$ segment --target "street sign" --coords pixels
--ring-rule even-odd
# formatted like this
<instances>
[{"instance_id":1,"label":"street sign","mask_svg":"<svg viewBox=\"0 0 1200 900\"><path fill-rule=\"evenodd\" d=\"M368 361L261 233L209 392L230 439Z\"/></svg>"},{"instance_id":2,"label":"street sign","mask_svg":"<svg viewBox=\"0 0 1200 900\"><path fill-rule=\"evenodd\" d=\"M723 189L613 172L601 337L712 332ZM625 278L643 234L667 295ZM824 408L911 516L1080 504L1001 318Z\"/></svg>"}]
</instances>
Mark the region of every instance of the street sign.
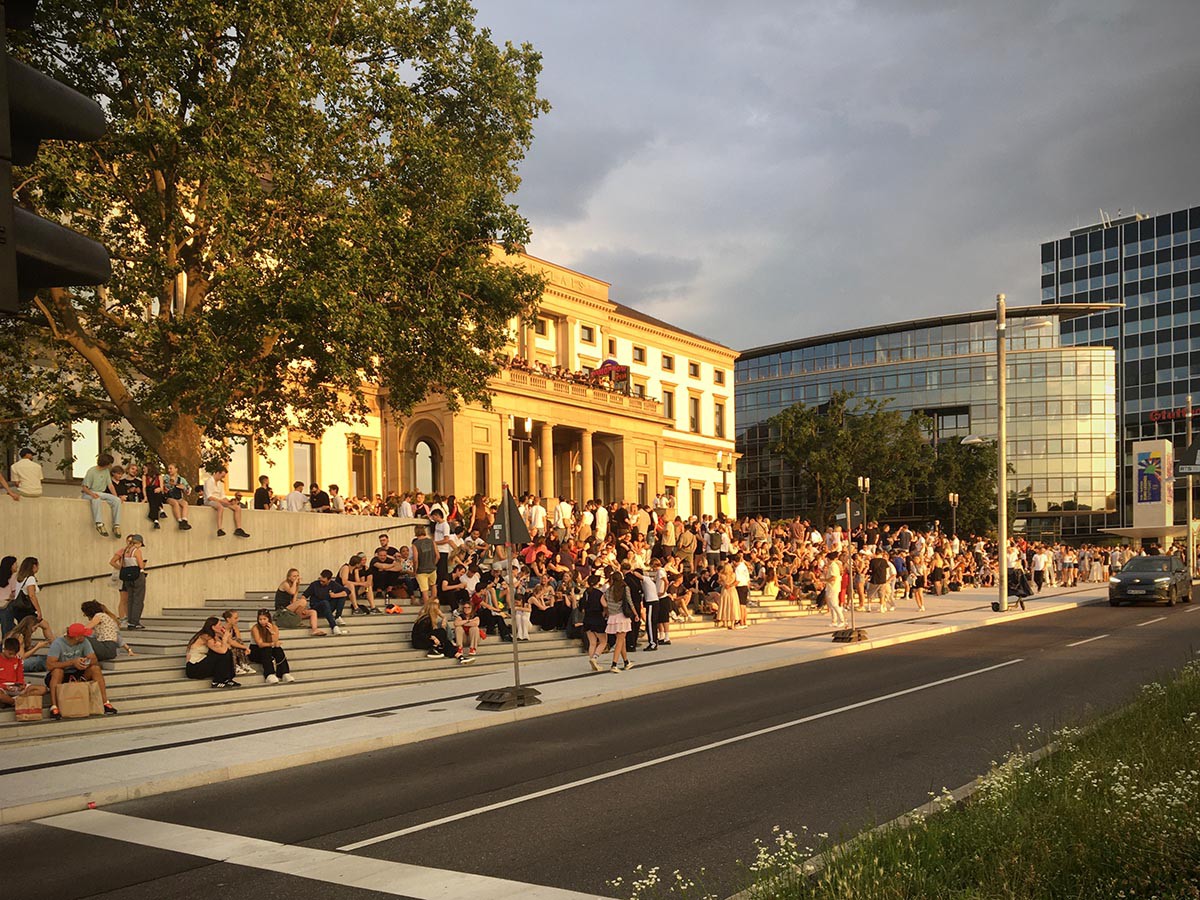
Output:
<instances>
[{"instance_id":1,"label":"street sign","mask_svg":"<svg viewBox=\"0 0 1200 900\"><path fill-rule=\"evenodd\" d=\"M1200 475L1200 461L1198 457L1200 453L1200 443L1194 440L1179 455L1176 460L1175 471L1177 475Z\"/></svg>"},{"instance_id":2,"label":"street sign","mask_svg":"<svg viewBox=\"0 0 1200 900\"><path fill-rule=\"evenodd\" d=\"M492 525L485 539L486 543L493 545L515 544L522 545L530 542L531 538L528 528L521 515L516 503L509 490L505 488L504 495Z\"/></svg>"}]
</instances>

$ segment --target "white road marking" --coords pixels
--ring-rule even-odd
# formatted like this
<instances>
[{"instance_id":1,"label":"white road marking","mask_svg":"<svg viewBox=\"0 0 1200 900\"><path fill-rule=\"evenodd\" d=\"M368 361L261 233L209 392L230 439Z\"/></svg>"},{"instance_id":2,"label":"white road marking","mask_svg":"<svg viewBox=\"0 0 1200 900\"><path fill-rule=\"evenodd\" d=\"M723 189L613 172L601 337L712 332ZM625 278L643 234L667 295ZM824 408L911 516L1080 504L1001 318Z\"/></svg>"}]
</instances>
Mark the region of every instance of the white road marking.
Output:
<instances>
[{"instance_id":1,"label":"white road marking","mask_svg":"<svg viewBox=\"0 0 1200 900\"><path fill-rule=\"evenodd\" d=\"M1068 647L1075 647L1109 637L1109 633L1096 636L1067 644Z\"/></svg>"},{"instance_id":2,"label":"white road marking","mask_svg":"<svg viewBox=\"0 0 1200 900\"><path fill-rule=\"evenodd\" d=\"M348 852L454 822L606 780L712 750L731 745L815 721L1007 667L1023 661L1019 658L1013 660L960 674L832 709L657 758L473 809L352 843L337 849Z\"/></svg>"},{"instance_id":3,"label":"white road marking","mask_svg":"<svg viewBox=\"0 0 1200 900\"><path fill-rule=\"evenodd\" d=\"M456 871L437 869L293 845L93 810L86 810L38 820L38 824L75 832L330 884L344 885L419 900L464 900L605 900L599 896Z\"/></svg>"},{"instance_id":4,"label":"white road marking","mask_svg":"<svg viewBox=\"0 0 1200 900\"><path fill-rule=\"evenodd\" d=\"M1144 626L1165 620L1166 616L1162 616L1140 623L1138 623L1136 627L1144 627Z\"/></svg>"},{"instance_id":5,"label":"white road marking","mask_svg":"<svg viewBox=\"0 0 1200 900\"><path fill-rule=\"evenodd\" d=\"M1200 608L1200 606L1192 604L1189 604L1184 610L1184 612L1188 613L1196 611Z\"/></svg>"}]
</instances>

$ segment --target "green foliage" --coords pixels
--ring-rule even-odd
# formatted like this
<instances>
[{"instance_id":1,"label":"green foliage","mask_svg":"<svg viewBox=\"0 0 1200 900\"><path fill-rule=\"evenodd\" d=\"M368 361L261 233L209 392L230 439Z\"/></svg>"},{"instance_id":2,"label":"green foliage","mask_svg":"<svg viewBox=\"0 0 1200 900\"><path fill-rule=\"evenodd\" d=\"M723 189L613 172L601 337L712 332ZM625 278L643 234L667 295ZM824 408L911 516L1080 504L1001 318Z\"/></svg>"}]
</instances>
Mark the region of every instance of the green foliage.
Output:
<instances>
[{"instance_id":1,"label":"green foliage","mask_svg":"<svg viewBox=\"0 0 1200 900\"><path fill-rule=\"evenodd\" d=\"M794 840L782 841L755 868L751 898L877 898L887 900L928 897L992 900L1015 898L1200 897L1200 834L1194 826L1200 814L1200 773L1193 762L1200 749L1200 667L1193 661L1176 678L1146 686L1130 705L1086 734L1070 727L1048 737L1034 731L1026 736L1033 746L1052 738L1058 750L1031 766L1019 751L992 770L981 789L967 802L956 806L944 795L934 800L939 810L906 826L883 829L841 848L820 847L823 865L814 865L811 849Z\"/></svg>"},{"instance_id":2,"label":"green foliage","mask_svg":"<svg viewBox=\"0 0 1200 900\"><path fill-rule=\"evenodd\" d=\"M515 251L527 241L530 228L509 199L519 183L515 168L531 142L533 121L549 107L535 92L541 57L529 46L498 45L472 22L476 11L463 0L231 0L221 3L42 0L35 31L16 37L15 54L101 101L111 122L108 135L95 146L47 145L36 164L14 176L20 201L105 242L115 260L113 281L101 291L48 292L0 334L0 415L40 408L24 425L65 424L70 418L126 419L146 449L190 467L222 452L218 441L232 429L266 439L288 425L290 411L312 433L366 412L363 382L383 388L392 407L404 411L434 390L451 399L483 399L511 317L527 313L540 295L542 280L494 261L493 246ZM51 383L35 381L37 367L50 368Z\"/></svg>"},{"instance_id":3,"label":"green foliage","mask_svg":"<svg viewBox=\"0 0 1200 900\"><path fill-rule=\"evenodd\" d=\"M930 482L930 491L943 524L948 531L952 518L948 497L950 493L958 493L960 499L957 515L957 531L961 535L996 533L996 485L997 449L994 441L964 447L956 437L939 442L936 450L937 456Z\"/></svg>"},{"instance_id":4,"label":"green foliage","mask_svg":"<svg viewBox=\"0 0 1200 900\"><path fill-rule=\"evenodd\" d=\"M815 408L797 404L769 419L772 438L768 450L782 457L800 477L806 494L814 500L810 513L816 522L825 523L841 507L837 506L845 497L858 498L857 477L871 478L868 516L878 520L914 495L915 489L924 485L933 464L933 453L925 436L928 426L927 418L919 414L907 414L888 408L889 399L859 398L848 392L834 392L827 403Z\"/></svg>"}]
</instances>

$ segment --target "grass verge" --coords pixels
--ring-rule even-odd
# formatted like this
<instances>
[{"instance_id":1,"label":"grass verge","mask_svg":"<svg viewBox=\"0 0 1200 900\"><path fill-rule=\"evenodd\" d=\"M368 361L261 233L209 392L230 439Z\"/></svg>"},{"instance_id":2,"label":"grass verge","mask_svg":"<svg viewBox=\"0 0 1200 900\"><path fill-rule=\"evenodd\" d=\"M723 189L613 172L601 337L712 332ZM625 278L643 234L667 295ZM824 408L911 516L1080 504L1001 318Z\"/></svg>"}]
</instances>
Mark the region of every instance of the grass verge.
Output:
<instances>
[{"instance_id":1,"label":"grass verge","mask_svg":"<svg viewBox=\"0 0 1200 900\"><path fill-rule=\"evenodd\" d=\"M1168 679L1145 686L1131 703L1089 730L1065 729L1044 738L1058 749L1032 765L1020 752L995 765L976 792L962 804L944 797L937 812L910 820L907 825L880 829L842 847L805 847L806 838L777 830L751 867L753 882L748 895L762 900L951 898L955 900L1010 900L1014 898L1200 898L1200 663L1192 662ZM659 896L713 896L680 875L662 879L654 871L626 885L636 900Z\"/></svg>"}]
</instances>

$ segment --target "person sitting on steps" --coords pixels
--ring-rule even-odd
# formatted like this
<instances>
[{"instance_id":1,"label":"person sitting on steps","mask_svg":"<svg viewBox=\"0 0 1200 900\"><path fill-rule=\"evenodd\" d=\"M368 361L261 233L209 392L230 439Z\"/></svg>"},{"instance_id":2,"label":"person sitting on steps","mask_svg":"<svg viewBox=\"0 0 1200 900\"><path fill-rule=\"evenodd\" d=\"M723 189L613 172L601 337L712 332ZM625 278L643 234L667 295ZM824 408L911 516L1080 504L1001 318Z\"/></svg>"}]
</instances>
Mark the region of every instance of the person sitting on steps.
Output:
<instances>
[{"instance_id":1,"label":"person sitting on steps","mask_svg":"<svg viewBox=\"0 0 1200 900\"><path fill-rule=\"evenodd\" d=\"M185 672L188 678L195 679L210 678L212 688L241 687L234 679L234 667L233 656L230 651L229 634L217 616L210 616L205 621L201 628L189 641L187 646Z\"/></svg>"},{"instance_id":2,"label":"person sitting on steps","mask_svg":"<svg viewBox=\"0 0 1200 900\"><path fill-rule=\"evenodd\" d=\"M251 631L252 645L249 658L263 666L264 679L267 684L292 683L295 679L290 672L290 667L280 641L279 629L272 619L271 612L266 609L259 609L256 614L256 622Z\"/></svg>"},{"instance_id":3,"label":"person sitting on steps","mask_svg":"<svg viewBox=\"0 0 1200 900\"><path fill-rule=\"evenodd\" d=\"M480 629L480 621L473 611L469 597L463 597L455 614L454 624L456 641L458 648L456 655L462 664L473 663L476 655Z\"/></svg>"},{"instance_id":4,"label":"person sitting on steps","mask_svg":"<svg viewBox=\"0 0 1200 900\"><path fill-rule=\"evenodd\" d=\"M431 598L426 600L420 613L412 628L411 639L414 649L425 650L428 658L441 658L454 659L458 653L458 648L449 637L446 628L447 621L436 598Z\"/></svg>"},{"instance_id":5,"label":"person sitting on steps","mask_svg":"<svg viewBox=\"0 0 1200 900\"><path fill-rule=\"evenodd\" d=\"M303 597L298 595L299 571L293 568L288 570L285 580L278 586L275 595L275 621L279 628L297 628L308 624L311 636L324 636L328 633L319 629L317 622L317 612L309 607Z\"/></svg>"}]
</instances>

